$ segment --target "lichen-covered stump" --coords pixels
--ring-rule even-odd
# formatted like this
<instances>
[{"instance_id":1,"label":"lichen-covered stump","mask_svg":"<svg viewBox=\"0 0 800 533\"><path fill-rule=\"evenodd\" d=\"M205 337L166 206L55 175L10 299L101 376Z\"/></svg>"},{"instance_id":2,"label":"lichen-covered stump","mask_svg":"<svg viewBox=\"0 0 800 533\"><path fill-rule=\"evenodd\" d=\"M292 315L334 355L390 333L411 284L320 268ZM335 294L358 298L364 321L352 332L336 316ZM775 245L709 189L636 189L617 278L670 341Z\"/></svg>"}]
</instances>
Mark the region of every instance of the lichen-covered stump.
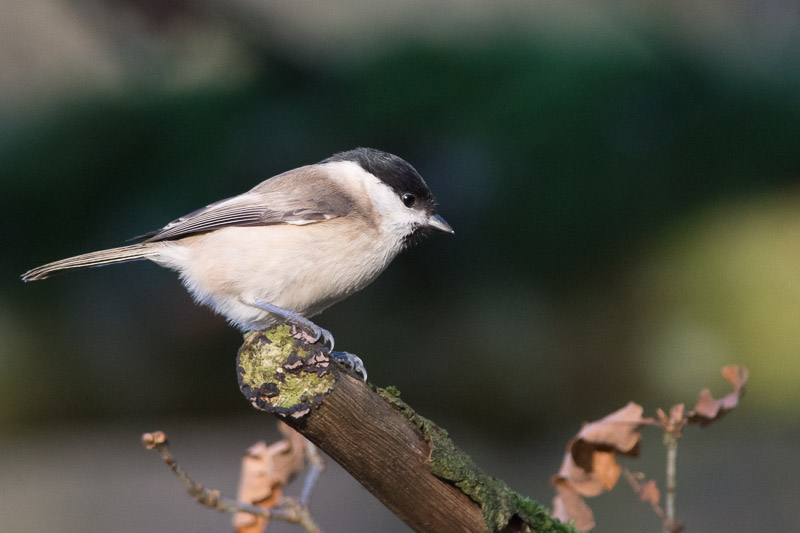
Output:
<instances>
[{"instance_id":1,"label":"lichen-covered stump","mask_svg":"<svg viewBox=\"0 0 800 533\"><path fill-rule=\"evenodd\" d=\"M512 491L502 482L485 474L477 468L470 458L454 445L444 430L417 414L395 395L381 389L375 389L348 375L332 362L319 344L308 344L292 335L289 326L280 326L266 331L248 333L237 358L240 389L256 408L276 414L334 459L415 531L430 533L479 532L565 532L574 530L549 517L544 508Z\"/></svg>"}]
</instances>

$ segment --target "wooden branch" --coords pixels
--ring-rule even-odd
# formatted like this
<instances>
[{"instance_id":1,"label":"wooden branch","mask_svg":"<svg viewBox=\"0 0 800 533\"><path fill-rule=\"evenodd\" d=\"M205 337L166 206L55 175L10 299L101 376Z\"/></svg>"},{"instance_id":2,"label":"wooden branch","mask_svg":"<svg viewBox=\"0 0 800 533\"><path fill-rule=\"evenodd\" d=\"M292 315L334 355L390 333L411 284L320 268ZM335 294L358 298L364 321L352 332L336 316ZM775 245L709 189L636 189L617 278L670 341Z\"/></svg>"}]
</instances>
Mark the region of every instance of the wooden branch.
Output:
<instances>
[{"instance_id":1,"label":"wooden branch","mask_svg":"<svg viewBox=\"0 0 800 533\"><path fill-rule=\"evenodd\" d=\"M512 491L502 482L481 472L469 457L457 448L442 429L416 413L395 394L369 386L341 371L318 344L310 344L292 335L289 326L279 326L268 331L247 333L237 359L240 389L256 408L276 414L329 455L415 531L430 533L476 532L575 531L550 517L546 509Z\"/></svg>"}]
</instances>

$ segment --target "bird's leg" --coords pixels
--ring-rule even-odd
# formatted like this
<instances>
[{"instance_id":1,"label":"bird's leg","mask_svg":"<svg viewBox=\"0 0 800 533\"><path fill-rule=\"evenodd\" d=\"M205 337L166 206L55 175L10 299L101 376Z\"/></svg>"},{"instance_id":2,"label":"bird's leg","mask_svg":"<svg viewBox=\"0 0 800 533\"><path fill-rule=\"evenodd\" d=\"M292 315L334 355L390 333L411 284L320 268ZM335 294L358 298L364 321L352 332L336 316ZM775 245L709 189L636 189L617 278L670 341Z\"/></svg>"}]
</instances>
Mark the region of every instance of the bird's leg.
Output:
<instances>
[{"instance_id":1,"label":"bird's leg","mask_svg":"<svg viewBox=\"0 0 800 533\"><path fill-rule=\"evenodd\" d=\"M290 311L285 309L265 302L255 301L248 304L257 307L281 318L285 321L294 325L299 328L305 329L311 332L311 342L317 342L321 338L324 344L329 344L331 353L333 351L334 343L334 339L331 332L317 325L313 322L296 312Z\"/></svg>"}]
</instances>

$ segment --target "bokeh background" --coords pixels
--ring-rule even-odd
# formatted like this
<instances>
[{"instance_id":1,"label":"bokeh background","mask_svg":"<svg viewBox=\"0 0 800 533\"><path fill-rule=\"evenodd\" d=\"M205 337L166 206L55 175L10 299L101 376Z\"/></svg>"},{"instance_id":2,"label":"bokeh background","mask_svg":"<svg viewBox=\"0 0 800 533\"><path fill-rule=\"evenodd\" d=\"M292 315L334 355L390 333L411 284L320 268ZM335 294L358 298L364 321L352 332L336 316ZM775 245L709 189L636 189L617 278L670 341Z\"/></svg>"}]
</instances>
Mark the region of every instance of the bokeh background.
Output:
<instances>
[{"instance_id":1,"label":"bokeh background","mask_svg":"<svg viewBox=\"0 0 800 533\"><path fill-rule=\"evenodd\" d=\"M356 146L371 146L402 155L425 176L456 236L435 235L403 255L368 289L327 311L316 320L336 334L337 346L362 356L376 385L397 385L406 400L442 425L486 470L544 504L553 497L548 477L558 470L564 447L583 421L598 419L632 399L653 410L694 399L705 385L719 396L729 391L718 372L725 363L746 364L752 372L746 398L732 414L706 429L686 429L678 461L678 513L690 532L792 530L800 521L800 459L800 31L800 7L782 0L639 2L292 2L257 0L3 0L0 10L0 528L4 531L226 531L230 518L196 506L155 455L137 442L141 432L163 428L171 437L174 453L196 479L233 495L242 451L257 439L277 439L273 420L253 411L237 390L234 360L242 336L208 311L193 304L172 273L145 262L95 269L23 286L18 276L30 267L78 253L114 246L217 199L237 194L270 176ZM330 465L311 506L326 531L409 531L336 465ZM625 485L593 501L599 532L660 531L658 521ZM663 482L663 449L657 432L646 434L642 457L625 463ZM299 530L277 523L276 532Z\"/></svg>"}]
</instances>

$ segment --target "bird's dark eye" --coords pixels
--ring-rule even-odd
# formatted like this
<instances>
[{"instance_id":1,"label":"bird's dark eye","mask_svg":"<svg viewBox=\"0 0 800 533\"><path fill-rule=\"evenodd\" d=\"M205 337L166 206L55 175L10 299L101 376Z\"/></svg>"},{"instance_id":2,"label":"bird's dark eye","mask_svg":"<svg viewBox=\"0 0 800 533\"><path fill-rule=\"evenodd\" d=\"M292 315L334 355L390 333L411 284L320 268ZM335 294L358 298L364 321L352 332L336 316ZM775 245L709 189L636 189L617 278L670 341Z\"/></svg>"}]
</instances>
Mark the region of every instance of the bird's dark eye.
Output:
<instances>
[{"instance_id":1,"label":"bird's dark eye","mask_svg":"<svg viewBox=\"0 0 800 533\"><path fill-rule=\"evenodd\" d=\"M402 201L407 208L411 208L415 204L416 200L416 196L410 193L405 193L402 197Z\"/></svg>"}]
</instances>

